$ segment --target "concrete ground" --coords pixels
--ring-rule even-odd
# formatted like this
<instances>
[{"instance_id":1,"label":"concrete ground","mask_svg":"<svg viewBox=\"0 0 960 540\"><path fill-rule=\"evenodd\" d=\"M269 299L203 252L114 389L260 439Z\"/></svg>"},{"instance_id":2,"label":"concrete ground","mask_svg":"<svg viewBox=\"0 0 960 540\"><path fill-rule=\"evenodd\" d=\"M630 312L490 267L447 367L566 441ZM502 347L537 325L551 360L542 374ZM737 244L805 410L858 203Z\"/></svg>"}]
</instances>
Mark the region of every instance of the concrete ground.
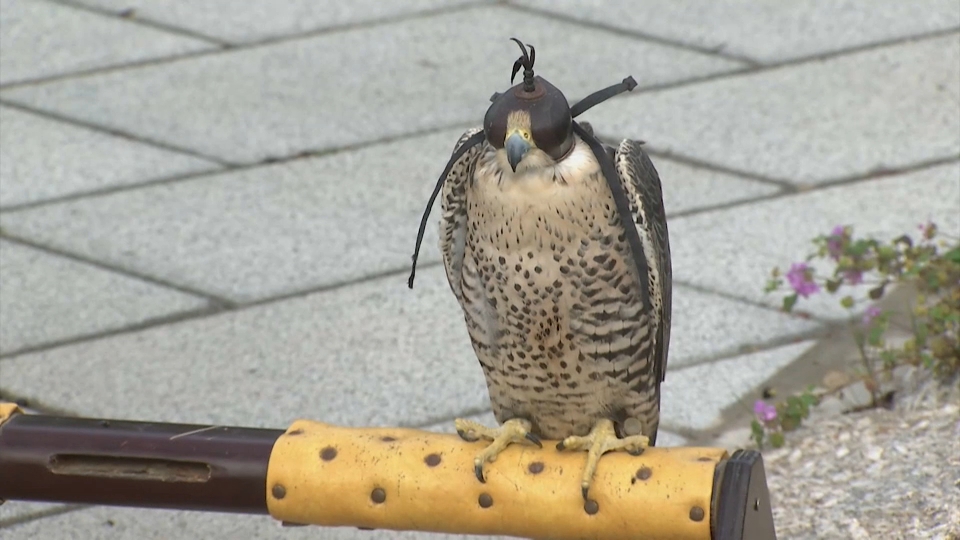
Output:
<instances>
[{"instance_id":1,"label":"concrete ground","mask_svg":"<svg viewBox=\"0 0 960 540\"><path fill-rule=\"evenodd\" d=\"M492 423L483 378L440 266L435 222L429 227L416 289L406 289L408 265L422 206L462 130L480 123L491 93L506 88L517 36L538 48L537 70L574 100L632 74L640 87L583 115L605 139L644 139L663 180L675 272L674 324L660 443L700 444L720 433L738 408L744 417L758 388L813 350L844 314L840 308L822 300L807 303L808 318L778 312L779 297L762 293L768 271L804 257L812 237L842 223L885 239L910 231L928 218L960 236L960 4L955 0L804 0L792 2L681 0L670 2L285 0L0 0L0 397L25 400L35 411L120 418L281 427L302 416L347 425L399 425L448 430L454 416L472 415ZM0 507L0 536L9 540L33 538L414 538L432 535L281 528L269 518L9 502Z\"/></svg>"}]
</instances>

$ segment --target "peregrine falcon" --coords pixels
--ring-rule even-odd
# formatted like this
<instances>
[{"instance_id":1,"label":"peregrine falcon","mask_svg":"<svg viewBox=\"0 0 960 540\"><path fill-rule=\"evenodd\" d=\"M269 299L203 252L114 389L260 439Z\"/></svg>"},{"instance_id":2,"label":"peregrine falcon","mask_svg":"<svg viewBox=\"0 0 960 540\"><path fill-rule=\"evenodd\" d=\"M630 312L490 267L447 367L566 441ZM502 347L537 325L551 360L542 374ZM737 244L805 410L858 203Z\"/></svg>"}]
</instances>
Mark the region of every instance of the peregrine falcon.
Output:
<instances>
[{"instance_id":1,"label":"peregrine falcon","mask_svg":"<svg viewBox=\"0 0 960 540\"><path fill-rule=\"evenodd\" d=\"M636 455L655 443L659 421L660 385L664 378L670 334L672 273L666 220L658 174L639 142L624 139L615 149L598 142L589 125L572 119L594 103L572 108L558 88L533 73L535 50L515 39L522 51L510 81L523 66L523 81L493 98L481 128L469 129L460 139L438 189L442 183L440 245L449 286L460 304L472 344L486 379L493 412L501 427L490 428L469 420L456 419L457 432L467 441L492 441L475 459L477 479L484 481L483 467L511 443L540 444L540 438L560 440L557 449L588 452L580 490L585 500L599 459L607 451L623 450Z\"/></svg>"}]
</instances>

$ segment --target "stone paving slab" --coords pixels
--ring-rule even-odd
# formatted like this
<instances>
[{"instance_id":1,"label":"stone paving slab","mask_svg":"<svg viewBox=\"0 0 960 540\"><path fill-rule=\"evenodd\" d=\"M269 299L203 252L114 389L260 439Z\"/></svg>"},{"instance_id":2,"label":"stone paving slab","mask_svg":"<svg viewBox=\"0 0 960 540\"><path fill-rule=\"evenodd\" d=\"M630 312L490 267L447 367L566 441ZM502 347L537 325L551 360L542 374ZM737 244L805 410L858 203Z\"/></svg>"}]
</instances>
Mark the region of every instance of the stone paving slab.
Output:
<instances>
[{"instance_id":1,"label":"stone paving slab","mask_svg":"<svg viewBox=\"0 0 960 540\"><path fill-rule=\"evenodd\" d=\"M416 532L364 531L352 528L283 527L279 522L267 516L238 515L181 511L151 510L114 507L93 507L35 521L0 530L5 540L34 540L38 538L45 540L166 540L188 538L215 540L302 540L385 540L389 539L408 540L445 540L468 539L479 540L512 539L505 537L447 535Z\"/></svg>"},{"instance_id":2,"label":"stone paving slab","mask_svg":"<svg viewBox=\"0 0 960 540\"><path fill-rule=\"evenodd\" d=\"M777 193L781 189L774 185L746 179L739 177L685 164L661 156L652 156L651 159L661 179L665 207L668 217L679 213L693 211L710 207L740 202ZM620 140L615 139L608 143L612 146L619 144Z\"/></svg>"},{"instance_id":3,"label":"stone paving slab","mask_svg":"<svg viewBox=\"0 0 960 540\"><path fill-rule=\"evenodd\" d=\"M126 139L52 120L8 107L0 107L0 185L0 207L29 203L117 186L133 184L181 174L215 169L220 167L214 163L194 157L167 151Z\"/></svg>"},{"instance_id":4,"label":"stone paving slab","mask_svg":"<svg viewBox=\"0 0 960 540\"><path fill-rule=\"evenodd\" d=\"M668 381L673 370L722 356L727 356L743 352L744 347L808 333L819 328L814 322L775 311L726 299L716 295L698 291L674 284L670 355L668 361Z\"/></svg>"},{"instance_id":5,"label":"stone paving slab","mask_svg":"<svg viewBox=\"0 0 960 540\"><path fill-rule=\"evenodd\" d=\"M646 140L651 148L693 157L714 164L802 184L812 184L960 154L960 33L924 40L754 74L627 97L583 114L603 133Z\"/></svg>"},{"instance_id":6,"label":"stone paving slab","mask_svg":"<svg viewBox=\"0 0 960 540\"><path fill-rule=\"evenodd\" d=\"M357 150L117 193L0 215L0 222L7 231L114 265L244 302L341 282L409 266L422 210L462 130L452 130ZM776 192L775 187L662 159L655 159L663 179L667 212L688 211L707 205L747 199ZM421 261L440 261L436 237L440 210L438 202L425 237Z\"/></svg>"},{"instance_id":7,"label":"stone paving slab","mask_svg":"<svg viewBox=\"0 0 960 540\"><path fill-rule=\"evenodd\" d=\"M723 409L735 403L813 346L816 341L806 341L725 360L668 372L667 377L662 387L662 425L668 429L683 428L697 430L707 429L717 425L722 419L720 414Z\"/></svg>"},{"instance_id":8,"label":"stone paving slab","mask_svg":"<svg viewBox=\"0 0 960 540\"><path fill-rule=\"evenodd\" d=\"M26 355L1 361L4 388L15 394L82 415L133 419L161 418L171 422L206 423L268 427L283 426L301 416L344 425L422 425L469 411L489 410L489 401L482 373L467 336L460 309L446 283L442 268L432 268L422 273L413 292L406 288L405 276L395 276L332 291ZM710 355L718 346L750 345L755 336L764 342L807 330L809 326L772 311L748 308L734 301L692 294L680 287L674 295L678 306L696 304L696 314L686 315L673 331L670 370ZM693 393L673 406L687 415L698 415ZM736 326L725 323L731 313L739 313Z\"/></svg>"},{"instance_id":9,"label":"stone paving slab","mask_svg":"<svg viewBox=\"0 0 960 540\"><path fill-rule=\"evenodd\" d=\"M1 535L7 539L5 528L16 526L14 523L23 523L32 519L45 519L49 512L55 512L59 510L66 510L69 506L60 504L17 501L6 501L4 504L0 504L0 530L4 531Z\"/></svg>"},{"instance_id":10,"label":"stone paving slab","mask_svg":"<svg viewBox=\"0 0 960 540\"><path fill-rule=\"evenodd\" d=\"M349 2L334 0L287 0L280 2L273 0L244 0L242 9L236 9L236 3L228 0L80 0L80 3L120 13L133 8L136 17L159 22L175 27L187 29L198 34L215 37L231 43L243 43L296 34L411 15L434 9L469 4L470 0L392 0L388 2L377 0L356 0Z\"/></svg>"},{"instance_id":11,"label":"stone paving slab","mask_svg":"<svg viewBox=\"0 0 960 540\"><path fill-rule=\"evenodd\" d=\"M904 234L918 235L917 224L931 219L956 238L960 235L960 161L900 175L838 186L735 208L675 219L670 224L674 279L778 307L783 299L781 294L764 294L763 289L771 269L776 265L785 271L794 262L801 261L814 247L811 241L815 236L828 233L837 225L853 225L855 233L887 241ZM845 310L838 305L839 297L820 295L799 303L797 307L820 317L837 318L846 316Z\"/></svg>"},{"instance_id":12,"label":"stone paving slab","mask_svg":"<svg viewBox=\"0 0 960 540\"><path fill-rule=\"evenodd\" d=\"M203 50L213 48L208 43L101 16L82 10L51 2L24 0L0 0L0 48L4 53L0 58L0 84L8 84L69 73Z\"/></svg>"},{"instance_id":13,"label":"stone paving slab","mask_svg":"<svg viewBox=\"0 0 960 540\"><path fill-rule=\"evenodd\" d=\"M641 85L659 84L739 68L740 64L706 55L645 42L540 17L523 15L502 6L489 6L411 20L401 24L388 24L134 69L0 92L2 98L173 144L234 162L258 162L265 158L294 155L306 150L338 148L431 128L481 122L492 92L508 87L510 69L519 51L507 38L516 34L538 47L537 72L562 89L570 100L633 75Z\"/></svg>"},{"instance_id":14,"label":"stone paving slab","mask_svg":"<svg viewBox=\"0 0 960 540\"><path fill-rule=\"evenodd\" d=\"M6 241L0 241L0 311L4 314L0 319L0 353L4 354L42 344L119 328L167 316L202 309L207 305L205 300L94 267ZM4 371L0 385L5 386L13 379Z\"/></svg>"},{"instance_id":15,"label":"stone paving slab","mask_svg":"<svg viewBox=\"0 0 960 540\"><path fill-rule=\"evenodd\" d=\"M751 58L766 63L778 62L942 30L960 27L960 4L953 0L925 0L910 2L898 0L851 0L840 2L817 0L797 0L789 2L774 2L731 0L676 0L669 2L612 2L600 0L513 0L517 4L531 6L618 28Z\"/></svg>"},{"instance_id":16,"label":"stone paving slab","mask_svg":"<svg viewBox=\"0 0 960 540\"><path fill-rule=\"evenodd\" d=\"M314 159L305 159L45 207L3 216L0 221L11 233L24 234L126 268L133 268L180 283L192 285L242 302L339 282L409 265L421 214L432 187L463 130L456 130ZM424 243L425 261L440 259L436 228L437 212ZM49 237L34 226L52 233Z\"/></svg>"}]
</instances>

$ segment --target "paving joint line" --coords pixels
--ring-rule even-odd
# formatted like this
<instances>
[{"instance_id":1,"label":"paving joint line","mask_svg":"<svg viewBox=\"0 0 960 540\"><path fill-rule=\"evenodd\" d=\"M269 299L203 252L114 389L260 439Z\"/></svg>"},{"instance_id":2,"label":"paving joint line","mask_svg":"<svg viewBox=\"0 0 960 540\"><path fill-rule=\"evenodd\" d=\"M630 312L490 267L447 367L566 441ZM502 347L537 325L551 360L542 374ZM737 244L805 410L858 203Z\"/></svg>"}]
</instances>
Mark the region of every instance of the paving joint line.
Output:
<instances>
[{"instance_id":1,"label":"paving joint line","mask_svg":"<svg viewBox=\"0 0 960 540\"><path fill-rule=\"evenodd\" d=\"M197 50L138 60L134 60L121 63L84 69L52 75L17 80L0 84L0 92L28 87L73 80L116 72L136 69L149 66L166 64L189 59L206 56L220 52L227 51L232 49L214 49Z\"/></svg>"},{"instance_id":2,"label":"paving joint line","mask_svg":"<svg viewBox=\"0 0 960 540\"><path fill-rule=\"evenodd\" d=\"M209 44L223 47L231 45L227 41L184 28L149 19L137 17L134 9L123 10L119 12L108 9L81 3L71 0L45 0L49 3L67 7L116 20L122 21L188 38L205 42ZM127 12L132 12L128 17L123 15Z\"/></svg>"},{"instance_id":3,"label":"paving joint line","mask_svg":"<svg viewBox=\"0 0 960 540\"><path fill-rule=\"evenodd\" d=\"M360 150L409 138L422 137L448 130L473 127L476 122L459 122L437 127L433 127L402 134L325 149L307 150L281 157L263 159L257 162L241 164L210 163L219 167L172 175L136 183L116 185L0 207L0 212L17 212L61 203L70 202L162 185L171 184L229 173L248 170L305 159L320 158L341 153ZM646 148L648 155L681 163L696 168L758 182L780 188L779 192L676 212L670 218L678 218L732 208L748 204L773 200L788 196L869 180L914 172L960 160L960 154L935 158L902 166L885 168L809 184L797 183L773 178L680 154ZM25 112L46 116L44 111L36 111L0 100L3 105L25 110ZM126 133L110 133L139 143L153 145L148 141L141 141ZM601 139L616 147L616 141L631 137L613 137L601 135ZM88 126L79 121L66 119L84 128L105 131L97 126ZM205 160L220 159L201 155L195 156ZM182 152L171 147L170 151Z\"/></svg>"},{"instance_id":4,"label":"paving joint line","mask_svg":"<svg viewBox=\"0 0 960 540\"><path fill-rule=\"evenodd\" d=\"M803 193L855 184L889 177L917 172L960 161L960 154L930 158L909 164L889 167L885 166L875 168L865 173L849 175L845 177L840 177L815 184L799 184L797 193Z\"/></svg>"},{"instance_id":5,"label":"paving joint line","mask_svg":"<svg viewBox=\"0 0 960 540\"><path fill-rule=\"evenodd\" d=\"M168 56L140 62L133 62L91 69L83 72L67 73L25 81L18 81L0 85L0 91L72 78L82 78L119 70L169 63L201 56L213 55L242 50L351 30L390 24L483 7L492 6L514 9L519 7L505 2L491 3L480 0L470 3L427 10L396 17L314 30L297 34L291 34L258 41L235 44L229 47ZM824 60L919 40L934 39L960 31L960 26L900 37L819 53L778 62L760 64L755 67L747 66L743 68L661 84L651 85L635 89L631 95L697 84L747 74L760 73L801 64ZM686 47L680 43L668 42L677 47ZM613 99L627 99L628 95ZM578 24L586 23L578 20Z\"/></svg>"},{"instance_id":6,"label":"paving joint line","mask_svg":"<svg viewBox=\"0 0 960 540\"><path fill-rule=\"evenodd\" d=\"M753 299L742 297L732 293L715 289L683 280L674 278L672 283L702 293L717 296L728 300L784 315L797 319L811 321L824 325L830 324L836 321L832 319L822 318L802 310L796 309L788 313L786 313L775 307Z\"/></svg>"},{"instance_id":7,"label":"paving joint line","mask_svg":"<svg viewBox=\"0 0 960 540\"><path fill-rule=\"evenodd\" d=\"M0 529L9 528L46 518L53 517L89 508L89 505L81 505L57 503L48 503L57 505L55 507L30 513L20 516L4 519L0 519ZM8 501L8 503L13 502L18 501Z\"/></svg>"},{"instance_id":8,"label":"paving joint line","mask_svg":"<svg viewBox=\"0 0 960 540\"><path fill-rule=\"evenodd\" d=\"M707 47L643 32L630 30L591 20L578 18L574 16L535 7L516 4L508 0L502 4L514 10L566 23L602 31L621 36L645 41L669 47L716 57L726 60L740 63L750 67L759 67L764 65L757 60L744 55L728 53L722 51L723 46L717 47Z\"/></svg>"},{"instance_id":9,"label":"paving joint line","mask_svg":"<svg viewBox=\"0 0 960 540\"><path fill-rule=\"evenodd\" d=\"M793 192L780 191L773 193L745 198L683 210L667 215L668 220L688 217L745 206L762 203L788 196L794 194Z\"/></svg>"},{"instance_id":10,"label":"paving joint line","mask_svg":"<svg viewBox=\"0 0 960 540\"><path fill-rule=\"evenodd\" d=\"M243 309L335 290L401 274L410 271L406 266L387 270L355 279L305 289L244 303L234 303L228 300L228 305L206 311L193 312L188 316L179 317L174 321L168 321L151 324L142 324L117 330L90 334L70 341L38 345L27 351L19 351L0 355L2 359L70 344L80 343L106 337L143 330L170 323L203 318L229 311L238 311ZM700 292L717 296L733 301L780 313L784 313L767 304L682 280L674 280L675 284ZM796 194L792 192L738 201L705 209L698 209L672 214L671 219L690 216L713 210L726 209ZM887 170L857 179L843 180L844 184L818 184L803 193L861 181L868 181L876 177L902 173L902 169L892 172ZM818 317L800 310L786 315L812 321L822 325L833 325L837 320ZM956 158L941 159L904 168L906 170L920 170L960 160L960 155ZM419 265L419 269L427 269L439 266L442 261L422 261ZM101 266L103 264L80 257L81 261ZM46 249L40 246L34 246L30 241L24 241L28 246ZM177 287L160 281L159 285L166 287ZM119 270L109 266L102 266L114 272ZM4 232L0 237L15 238ZM138 275L133 275L141 280L146 278ZM63 253L55 254L72 257ZM203 176L209 173L194 176Z\"/></svg>"},{"instance_id":11,"label":"paving joint line","mask_svg":"<svg viewBox=\"0 0 960 540\"><path fill-rule=\"evenodd\" d=\"M236 304L232 301L201 290L167 281L159 278L131 270L114 266L83 255L39 243L8 232L4 229L0 234L0 238L27 247L55 256L61 257L131 279L135 279L153 285L169 289L207 301L212 308L226 309L232 307Z\"/></svg>"},{"instance_id":12,"label":"paving joint line","mask_svg":"<svg viewBox=\"0 0 960 540\"><path fill-rule=\"evenodd\" d=\"M332 291L389 277L403 275L409 272L409 267L402 267L371 274L349 281L331 283L244 303L228 301L223 305L216 305L212 303L208 307L156 318L108 330L100 331L55 341L39 344L25 348L0 354L0 362L20 356L51 350L56 348L90 342L105 338L128 334L172 324L203 319L227 313L240 312L247 309ZM423 261L418 264L418 270L428 269L440 266L442 261ZM7 238L4 233L0 237ZM66 257L73 257L67 253ZM105 268L116 271L110 267Z\"/></svg>"},{"instance_id":13,"label":"paving joint line","mask_svg":"<svg viewBox=\"0 0 960 540\"><path fill-rule=\"evenodd\" d=\"M722 71L692 78L646 86L639 86L634 90L612 98L610 102L621 99L628 100L647 93L690 87L713 82L745 76L758 75L783 69L850 56L869 51L893 47L907 43L936 39L960 32L960 26L916 35L904 36L884 41L806 56L762 65L754 68L748 67L726 71Z\"/></svg>"},{"instance_id":14,"label":"paving joint line","mask_svg":"<svg viewBox=\"0 0 960 540\"><path fill-rule=\"evenodd\" d=\"M791 185L792 189L785 189L775 193L706 206L678 212L668 215L668 219L674 219L734 208L751 204L771 201L833 188L854 185L894 176L908 174L960 161L960 155L929 159L897 167L887 168L816 183Z\"/></svg>"},{"instance_id":15,"label":"paving joint line","mask_svg":"<svg viewBox=\"0 0 960 540\"><path fill-rule=\"evenodd\" d=\"M0 399L16 403L19 407L29 409L36 412L37 414L74 417L79 415L71 410L54 406L47 405L42 402L14 392L0 386Z\"/></svg>"},{"instance_id":16,"label":"paving joint line","mask_svg":"<svg viewBox=\"0 0 960 540\"><path fill-rule=\"evenodd\" d=\"M780 188L786 190L795 190L796 186L787 180L772 177L750 171L735 168L701 159L678 152L658 150L652 147L644 150L652 157L658 157L670 160L687 165L691 167L743 178Z\"/></svg>"},{"instance_id":17,"label":"paving joint line","mask_svg":"<svg viewBox=\"0 0 960 540\"><path fill-rule=\"evenodd\" d=\"M234 167L238 164L213 156L207 155L191 149L181 147L162 141L127 132L120 129L64 115L56 112L38 108L20 103L6 98L0 98L0 104L20 111L56 121L126 139L131 141L182 154L187 155L226 167Z\"/></svg>"},{"instance_id":18,"label":"paving joint line","mask_svg":"<svg viewBox=\"0 0 960 540\"><path fill-rule=\"evenodd\" d=\"M330 292L387 278L408 275L411 267L405 266L367 274L361 277L338 281L318 286L311 287L248 302L238 303L236 309L243 309L276 303L322 293ZM417 271L434 268L442 265L442 261L418 261ZM406 287L406 279L401 286Z\"/></svg>"},{"instance_id":19,"label":"paving joint line","mask_svg":"<svg viewBox=\"0 0 960 540\"><path fill-rule=\"evenodd\" d=\"M743 356L764 352L805 341L813 339L821 339L827 336L842 324L835 321L830 323L822 324L815 328L787 335L783 335L759 342L740 345L734 348L719 351L715 354L696 358L683 365L670 369L669 364L667 374L676 373L703 366L730 360Z\"/></svg>"},{"instance_id":20,"label":"paving joint line","mask_svg":"<svg viewBox=\"0 0 960 540\"><path fill-rule=\"evenodd\" d=\"M470 10L476 8L495 5L483 0L475 1L452 6L446 6L394 16L344 24L326 28L319 28L245 42L233 42L225 41L226 45L217 48L111 65L86 70L12 82L0 85L0 91L70 79L89 77L128 69L167 64L202 56L211 56L301 40L327 35L406 22L418 19ZM152 19L141 19L159 24ZM51 0L59 3L65 0Z\"/></svg>"},{"instance_id":21,"label":"paving joint line","mask_svg":"<svg viewBox=\"0 0 960 540\"><path fill-rule=\"evenodd\" d=\"M321 158L347 152L357 151L410 138L424 137L445 131L459 128L468 129L477 123L458 122L436 127L432 127L401 134L324 149L307 150L281 157L269 157L256 162L237 164L225 164L213 163L220 167L178 174L135 183L115 185L53 197L41 200L4 206L0 206L0 212L17 212L60 203L76 201L136 190L154 186L172 184L235 172L239 172L288 163L303 159Z\"/></svg>"},{"instance_id":22,"label":"paving joint line","mask_svg":"<svg viewBox=\"0 0 960 540\"><path fill-rule=\"evenodd\" d=\"M94 189L55 196L39 200L13 204L5 206L0 206L0 213L12 213L77 201L131 191L149 187L174 184L184 181L236 171L242 171L245 167L219 167L209 169L171 175L128 184L118 184Z\"/></svg>"},{"instance_id":23,"label":"paving joint line","mask_svg":"<svg viewBox=\"0 0 960 540\"><path fill-rule=\"evenodd\" d=\"M12 359L17 357L35 353L42 353L59 348L91 342L106 338L118 336L197 319L228 312L227 308L209 306L204 308L199 308L162 316L152 317L145 320L120 326L110 329L87 333L28 346L4 352L0 356L0 367L4 360Z\"/></svg>"},{"instance_id":24,"label":"paving joint line","mask_svg":"<svg viewBox=\"0 0 960 540\"><path fill-rule=\"evenodd\" d=\"M474 0L460 4L444 6L406 13L366 20L347 23L331 27L319 28L287 34L267 37L262 39L245 42L235 42L233 49L250 48L301 40L331 34L344 33L350 31L371 28L449 14L488 6L497 5L486 0Z\"/></svg>"},{"instance_id":25,"label":"paving joint line","mask_svg":"<svg viewBox=\"0 0 960 540\"><path fill-rule=\"evenodd\" d=\"M914 41L933 39L958 32L960 27L903 37L861 46L838 50L761 66L756 68L744 68L692 77L677 81L642 86L627 94L613 99L625 99L651 92L696 85L702 83L745 75L756 74L810 62L823 60ZM51 119L129 139L138 142L189 155L219 164L227 168L236 167L241 165L215 157L202 154L193 150L177 147L164 142L128 133L124 131L37 108L6 99L0 99L1 104ZM651 155L660 155L701 167L714 167L716 171L739 175L759 181L782 185L782 181L743 171L728 170L721 165L711 164L682 155L651 151ZM134 68L150 63L167 63L175 60L256 47L265 43L254 43L220 50L202 51L137 64ZM134 64L124 64L80 74L57 76L64 79L91 76L107 71L124 69ZM445 8L438 11L445 12L471 9L485 5L507 6L501 3L491 4L481 2ZM48 81L44 80L31 83L23 81L0 86L0 90ZM430 11L410 15L410 19L438 14ZM392 21L368 22L369 25L388 24ZM324 31L343 30L342 26ZM411 134L403 134L396 137L405 137ZM292 157L301 156L299 152Z\"/></svg>"}]
</instances>

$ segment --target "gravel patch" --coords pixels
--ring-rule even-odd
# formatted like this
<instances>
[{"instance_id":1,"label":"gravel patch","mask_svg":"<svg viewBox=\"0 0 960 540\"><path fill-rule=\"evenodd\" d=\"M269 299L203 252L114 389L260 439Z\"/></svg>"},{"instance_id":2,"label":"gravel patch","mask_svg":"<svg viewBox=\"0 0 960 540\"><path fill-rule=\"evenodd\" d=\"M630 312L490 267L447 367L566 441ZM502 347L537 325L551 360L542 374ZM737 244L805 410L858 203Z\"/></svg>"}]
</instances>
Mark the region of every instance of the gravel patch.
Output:
<instances>
[{"instance_id":1,"label":"gravel patch","mask_svg":"<svg viewBox=\"0 0 960 540\"><path fill-rule=\"evenodd\" d=\"M778 539L931 539L960 540L960 380L945 384L928 380L898 396L893 410L875 409L837 416L814 416L800 429L788 436L785 447L764 453Z\"/></svg>"}]
</instances>

